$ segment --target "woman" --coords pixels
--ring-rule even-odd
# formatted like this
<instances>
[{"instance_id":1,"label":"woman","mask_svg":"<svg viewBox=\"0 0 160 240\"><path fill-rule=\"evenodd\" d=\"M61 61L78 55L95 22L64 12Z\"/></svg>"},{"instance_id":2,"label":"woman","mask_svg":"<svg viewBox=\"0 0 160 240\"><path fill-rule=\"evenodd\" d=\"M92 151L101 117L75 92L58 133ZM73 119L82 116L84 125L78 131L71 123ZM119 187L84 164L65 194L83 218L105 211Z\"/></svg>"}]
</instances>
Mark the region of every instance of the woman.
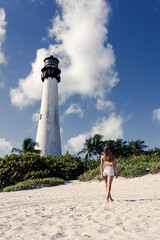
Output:
<instances>
[{"instance_id":1,"label":"woman","mask_svg":"<svg viewBox=\"0 0 160 240\"><path fill-rule=\"evenodd\" d=\"M117 179L118 176L117 173L116 163L114 155L112 155L112 154L107 146L105 146L103 150L104 155L101 158L101 167L100 165L101 173L101 179L104 179L105 181L107 196L106 200L107 200L108 203L111 199L112 202L113 200L111 196L111 185L115 174Z\"/></svg>"}]
</instances>

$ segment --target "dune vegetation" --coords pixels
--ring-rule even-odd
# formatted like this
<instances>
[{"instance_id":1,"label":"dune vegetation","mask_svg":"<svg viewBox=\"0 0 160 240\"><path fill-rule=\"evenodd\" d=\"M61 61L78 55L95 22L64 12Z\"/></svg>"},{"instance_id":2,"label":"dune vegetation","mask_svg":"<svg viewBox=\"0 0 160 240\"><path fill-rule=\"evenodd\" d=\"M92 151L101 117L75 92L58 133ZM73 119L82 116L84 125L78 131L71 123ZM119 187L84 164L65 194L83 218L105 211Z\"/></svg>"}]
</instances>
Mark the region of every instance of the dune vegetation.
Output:
<instances>
[{"instance_id":1,"label":"dune vegetation","mask_svg":"<svg viewBox=\"0 0 160 240\"><path fill-rule=\"evenodd\" d=\"M148 147L144 144L144 141L137 140L128 142L121 139L105 141L102 140L103 136L98 134L94 135L96 136L90 138L85 141L83 149L76 155L72 155L67 152L65 155L57 156L42 156L34 151L32 146L30 153L28 145L22 145L22 150L24 151L19 150L19 154L12 153L11 155L7 155L0 159L0 187L1 191L13 191L37 188L47 186L53 186L58 184L62 184L67 180L79 179L81 181L87 181L95 179L100 181L100 159L104 146L108 145L110 149L115 156L117 165L118 175L122 177L129 178L140 176L150 173L155 174L160 172L160 152L159 148L144 150ZM15 147L13 152L17 151Z\"/></svg>"}]
</instances>

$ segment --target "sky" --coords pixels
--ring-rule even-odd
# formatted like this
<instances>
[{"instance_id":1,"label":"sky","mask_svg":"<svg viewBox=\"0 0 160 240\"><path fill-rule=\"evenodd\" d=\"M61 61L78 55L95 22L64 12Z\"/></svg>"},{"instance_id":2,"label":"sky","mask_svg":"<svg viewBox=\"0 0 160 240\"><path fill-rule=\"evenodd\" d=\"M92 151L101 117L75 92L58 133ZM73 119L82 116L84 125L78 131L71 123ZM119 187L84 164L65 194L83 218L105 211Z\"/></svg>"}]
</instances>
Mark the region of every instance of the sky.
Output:
<instances>
[{"instance_id":1,"label":"sky","mask_svg":"<svg viewBox=\"0 0 160 240\"><path fill-rule=\"evenodd\" d=\"M160 0L56 0L0 0L0 157L11 153L12 147L21 148L24 139L30 137L35 141L37 131L43 84L41 80L41 70L44 64L44 58L53 55L59 59L59 67L61 71L61 81L58 85L59 101L59 111L62 153L65 154L67 150L72 154L78 153L83 147L84 141L95 134L103 134L103 140L115 140L119 138L128 141L143 140L149 148L160 147L160 37Z\"/></svg>"}]
</instances>

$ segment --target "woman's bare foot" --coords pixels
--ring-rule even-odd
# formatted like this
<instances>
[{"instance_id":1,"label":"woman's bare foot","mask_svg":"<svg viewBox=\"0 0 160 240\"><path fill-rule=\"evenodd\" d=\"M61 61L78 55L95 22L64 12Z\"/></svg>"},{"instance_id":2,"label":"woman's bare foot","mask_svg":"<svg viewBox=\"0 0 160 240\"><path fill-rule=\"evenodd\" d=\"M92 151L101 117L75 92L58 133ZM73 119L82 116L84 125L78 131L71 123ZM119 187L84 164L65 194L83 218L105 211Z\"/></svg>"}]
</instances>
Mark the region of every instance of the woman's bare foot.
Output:
<instances>
[{"instance_id":1,"label":"woman's bare foot","mask_svg":"<svg viewBox=\"0 0 160 240\"><path fill-rule=\"evenodd\" d=\"M111 193L109 197L111 201L113 201L115 200L111 197Z\"/></svg>"},{"instance_id":2,"label":"woman's bare foot","mask_svg":"<svg viewBox=\"0 0 160 240\"><path fill-rule=\"evenodd\" d=\"M106 199L107 203L109 203L109 199L111 198L107 197Z\"/></svg>"}]
</instances>

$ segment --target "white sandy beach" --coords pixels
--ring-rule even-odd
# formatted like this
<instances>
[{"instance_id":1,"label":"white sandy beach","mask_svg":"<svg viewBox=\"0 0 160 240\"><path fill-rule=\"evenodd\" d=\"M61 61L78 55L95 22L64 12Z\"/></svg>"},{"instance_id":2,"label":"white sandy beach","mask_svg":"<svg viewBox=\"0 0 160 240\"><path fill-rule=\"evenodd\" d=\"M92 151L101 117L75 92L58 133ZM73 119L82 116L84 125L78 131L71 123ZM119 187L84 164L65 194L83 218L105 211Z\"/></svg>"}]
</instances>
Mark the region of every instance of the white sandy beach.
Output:
<instances>
[{"instance_id":1,"label":"white sandy beach","mask_svg":"<svg viewBox=\"0 0 160 240\"><path fill-rule=\"evenodd\" d=\"M4 193L0 193L0 240L9 239L18 240L23 239L28 240L53 240L57 239L72 240L88 240L92 239L97 240L154 240L160 239L160 174L148 175L141 177L130 179L119 178L114 180L112 186L112 197L116 200L112 203L105 203L106 196L104 182L96 182L98 181L86 182L72 181L60 186L16 192Z\"/></svg>"}]
</instances>

